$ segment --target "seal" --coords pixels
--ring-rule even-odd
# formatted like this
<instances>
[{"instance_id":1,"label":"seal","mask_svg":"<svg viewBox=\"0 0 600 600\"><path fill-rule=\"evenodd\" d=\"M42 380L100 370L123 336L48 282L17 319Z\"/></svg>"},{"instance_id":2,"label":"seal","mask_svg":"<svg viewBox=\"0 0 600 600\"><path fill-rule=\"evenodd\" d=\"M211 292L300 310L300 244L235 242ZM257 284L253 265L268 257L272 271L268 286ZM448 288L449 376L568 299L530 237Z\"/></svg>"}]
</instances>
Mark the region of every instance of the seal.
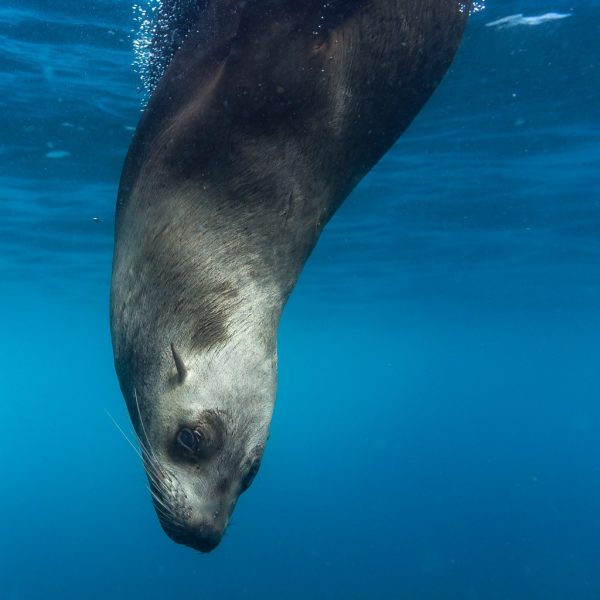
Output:
<instances>
[{"instance_id":1,"label":"seal","mask_svg":"<svg viewBox=\"0 0 600 600\"><path fill-rule=\"evenodd\" d=\"M137 127L125 162L118 192L111 302L111 327L116 370L141 448L156 512L164 530L173 540L207 553L219 544L238 498L250 486L258 470L267 438L275 399L277 368L276 332L282 309L325 224L350 192L408 126L441 81L459 46L468 14L467 2L456 0L211 0L186 3L165 0L163 18L156 28L155 49L162 48L169 59Z\"/></svg>"}]
</instances>

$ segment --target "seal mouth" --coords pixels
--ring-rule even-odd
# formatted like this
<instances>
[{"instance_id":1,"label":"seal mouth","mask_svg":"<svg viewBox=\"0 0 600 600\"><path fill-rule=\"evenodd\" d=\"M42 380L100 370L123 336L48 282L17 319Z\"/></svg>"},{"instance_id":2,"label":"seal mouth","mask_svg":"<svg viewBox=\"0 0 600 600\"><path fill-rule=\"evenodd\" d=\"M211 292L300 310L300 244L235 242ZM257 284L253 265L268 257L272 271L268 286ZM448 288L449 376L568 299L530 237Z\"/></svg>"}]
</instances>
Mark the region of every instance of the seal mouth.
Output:
<instances>
[{"instance_id":1,"label":"seal mouth","mask_svg":"<svg viewBox=\"0 0 600 600\"><path fill-rule=\"evenodd\" d=\"M150 489L155 511L162 528L169 538L179 544L185 545L200 552L207 553L213 551L219 544L223 536L226 525L220 528L203 519L192 519L191 511L183 503L184 493L174 485L174 475L161 469L162 478L150 472Z\"/></svg>"},{"instance_id":2,"label":"seal mouth","mask_svg":"<svg viewBox=\"0 0 600 600\"><path fill-rule=\"evenodd\" d=\"M222 539L223 535L217 528L204 524L194 527L186 528L161 520L161 524L166 534L175 542L189 547L203 553L210 553L219 545Z\"/></svg>"}]
</instances>

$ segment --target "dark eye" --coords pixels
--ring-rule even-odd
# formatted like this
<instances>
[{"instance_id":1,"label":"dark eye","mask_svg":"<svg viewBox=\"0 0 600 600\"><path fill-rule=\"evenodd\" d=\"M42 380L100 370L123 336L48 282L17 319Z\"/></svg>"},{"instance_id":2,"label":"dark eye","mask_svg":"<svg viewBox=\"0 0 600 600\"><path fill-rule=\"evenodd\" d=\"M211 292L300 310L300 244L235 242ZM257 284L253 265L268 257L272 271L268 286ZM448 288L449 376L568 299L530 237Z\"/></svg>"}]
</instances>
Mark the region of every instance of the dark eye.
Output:
<instances>
[{"instance_id":1,"label":"dark eye","mask_svg":"<svg viewBox=\"0 0 600 600\"><path fill-rule=\"evenodd\" d=\"M255 459L252 464L249 470L242 480L241 484L242 486L242 491L247 490L251 485L255 477L259 470L261 462L260 459Z\"/></svg>"},{"instance_id":2,"label":"dark eye","mask_svg":"<svg viewBox=\"0 0 600 600\"><path fill-rule=\"evenodd\" d=\"M177 457L195 461L202 461L210 459L223 448L226 432L225 425L220 415L214 411L204 411L198 417L195 423L188 423L179 429L173 442L173 451Z\"/></svg>"},{"instance_id":3,"label":"dark eye","mask_svg":"<svg viewBox=\"0 0 600 600\"><path fill-rule=\"evenodd\" d=\"M185 427L181 429L178 434L176 439L179 449L184 452L187 456L202 459L209 457L213 449L210 438L208 438L204 431L203 431L198 428L193 429Z\"/></svg>"},{"instance_id":4,"label":"dark eye","mask_svg":"<svg viewBox=\"0 0 600 600\"><path fill-rule=\"evenodd\" d=\"M195 453L196 449L196 436L194 435L194 431L188 428L182 428L178 434L177 439L178 444L185 450L191 454Z\"/></svg>"}]
</instances>

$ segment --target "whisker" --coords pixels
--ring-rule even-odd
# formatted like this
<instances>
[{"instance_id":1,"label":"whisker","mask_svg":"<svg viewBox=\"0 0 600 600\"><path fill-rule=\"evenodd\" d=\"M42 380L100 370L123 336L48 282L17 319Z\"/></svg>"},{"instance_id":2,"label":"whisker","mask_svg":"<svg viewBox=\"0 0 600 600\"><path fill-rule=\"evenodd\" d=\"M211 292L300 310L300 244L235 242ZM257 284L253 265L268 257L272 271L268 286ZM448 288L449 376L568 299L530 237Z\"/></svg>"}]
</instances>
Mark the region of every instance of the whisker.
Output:
<instances>
[{"instance_id":1,"label":"whisker","mask_svg":"<svg viewBox=\"0 0 600 600\"><path fill-rule=\"evenodd\" d=\"M152 498L158 517L170 526L185 527L178 513L181 509L180 502L174 492L178 486L178 481L174 474L162 466L152 445L143 419L136 389L134 387L134 395L141 433L133 426L131 434L138 445L138 448L110 413L106 409L105 411L115 426L142 462L145 468L148 482L147 488Z\"/></svg>"},{"instance_id":2,"label":"whisker","mask_svg":"<svg viewBox=\"0 0 600 600\"><path fill-rule=\"evenodd\" d=\"M162 469L160 467L153 458L149 456L147 450L134 430L133 434L140 445L139 449L137 448L107 409L104 409L107 415L124 438L136 454L142 461L147 468L147 470L152 469L156 478L161 474Z\"/></svg>"},{"instance_id":3,"label":"whisker","mask_svg":"<svg viewBox=\"0 0 600 600\"><path fill-rule=\"evenodd\" d=\"M154 509L158 515L160 520L162 520L169 523L174 523L174 521L172 515L165 512L165 511L155 504L153 505Z\"/></svg>"},{"instance_id":4,"label":"whisker","mask_svg":"<svg viewBox=\"0 0 600 600\"><path fill-rule=\"evenodd\" d=\"M150 443L150 439L145 428L145 425L142 417L136 388L134 388L134 395L138 416L143 433L146 441L147 441L148 447L149 452L156 462L157 458L152 447Z\"/></svg>"},{"instance_id":5,"label":"whisker","mask_svg":"<svg viewBox=\"0 0 600 600\"><path fill-rule=\"evenodd\" d=\"M163 492L165 491L164 485L163 484L160 478L157 474L151 472L151 471L147 470L147 473L148 477L151 481L152 485L153 485L159 490Z\"/></svg>"},{"instance_id":6,"label":"whisker","mask_svg":"<svg viewBox=\"0 0 600 600\"><path fill-rule=\"evenodd\" d=\"M147 468L151 466L157 473L166 477L167 475L160 465L155 455L151 454L148 449L146 445L134 429L133 434L140 448L142 455L142 459L144 464Z\"/></svg>"},{"instance_id":7,"label":"whisker","mask_svg":"<svg viewBox=\"0 0 600 600\"><path fill-rule=\"evenodd\" d=\"M163 498L163 497L150 487L148 488L153 498L160 503L163 507L171 512L172 511L172 507L167 505L166 501Z\"/></svg>"},{"instance_id":8,"label":"whisker","mask_svg":"<svg viewBox=\"0 0 600 600\"><path fill-rule=\"evenodd\" d=\"M151 474L159 483L159 487L166 489L165 483L169 485L173 485L173 480L171 476L163 469L159 465L144 461L144 465L148 474Z\"/></svg>"},{"instance_id":9,"label":"whisker","mask_svg":"<svg viewBox=\"0 0 600 600\"><path fill-rule=\"evenodd\" d=\"M173 525L183 527L183 524L170 507L169 507L159 498L154 494L152 494L154 501L154 507L156 511Z\"/></svg>"},{"instance_id":10,"label":"whisker","mask_svg":"<svg viewBox=\"0 0 600 600\"><path fill-rule=\"evenodd\" d=\"M152 487L147 486L147 489L150 493L152 497L160 506L165 511L169 514L172 514L172 508L165 503L161 498L161 497L154 492L151 488Z\"/></svg>"},{"instance_id":11,"label":"whisker","mask_svg":"<svg viewBox=\"0 0 600 600\"><path fill-rule=\"evenodd\" d=\"M146 463L150 465L155 468L159 471L162 471L161 467L157 460L150 456L147 450L140 440L140 446L142 449L144 462L146 465Z\"/></svg>"},{"instance_id":12,"label":"whisker","mask_svg":"<svg viewBox=\"0 0 600 600\"><path fill-rule=\"evenodd\" d=\"M134 391L140 424L146 443L133 428L132 434L139 447L137 447L109 411L105 408L105 412L116 428L143 463L149 483L146 486L153 500L154 508L160 521L168 527L175 527L184 528L184 524L178 515L176 507L171 504L175 499L167 485L172 486L176 479L172 473L164 469L159 462L156 455L149 442L149 438L143 422L136 391Z\"/></svg>"},{"instance_id":13,"label":"whisker","mask_svg":"<svg viewBox=\"0 0 600 600\"><path fill-rule=\"evenodd\" d=\"M154 508L158 511L159 511L165 516L172 518L173 516L172 512L167 508L166 508L164 504L159 503L154 496L153 494L152 496L154 500Z\"/></svg>"},{"instance_id":14,"label":"whisker","mask_svg":"<svg viewBox=\"0 0 600 600\"><path fill-rule=\"evenodd\" d=\"M105 412L117 429L121 434L139 458L143 460L140 452L122 429L114 418L106 408Z\"/></svg>"}]
</instances>

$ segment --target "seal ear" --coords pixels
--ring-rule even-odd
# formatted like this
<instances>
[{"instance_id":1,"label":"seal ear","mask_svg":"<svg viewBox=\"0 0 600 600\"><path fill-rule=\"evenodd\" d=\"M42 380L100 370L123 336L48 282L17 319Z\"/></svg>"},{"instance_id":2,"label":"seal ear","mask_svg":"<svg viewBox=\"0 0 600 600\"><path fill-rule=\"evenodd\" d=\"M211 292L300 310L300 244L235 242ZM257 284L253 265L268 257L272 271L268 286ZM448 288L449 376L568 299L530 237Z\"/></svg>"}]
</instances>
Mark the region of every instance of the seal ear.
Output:
<instances>
[{"instance_id":1,"label":"seal ear","mask_svg":"<svg viewBox=\"0 0 600 600\"><path fill-rule=\"evenodd\" d=\"M175 348L173 343L171 343L170 346L177 372L178 383L181 384L184 382L187 376L187 369L180 355Z\"/></svg>"}]
</instances>

